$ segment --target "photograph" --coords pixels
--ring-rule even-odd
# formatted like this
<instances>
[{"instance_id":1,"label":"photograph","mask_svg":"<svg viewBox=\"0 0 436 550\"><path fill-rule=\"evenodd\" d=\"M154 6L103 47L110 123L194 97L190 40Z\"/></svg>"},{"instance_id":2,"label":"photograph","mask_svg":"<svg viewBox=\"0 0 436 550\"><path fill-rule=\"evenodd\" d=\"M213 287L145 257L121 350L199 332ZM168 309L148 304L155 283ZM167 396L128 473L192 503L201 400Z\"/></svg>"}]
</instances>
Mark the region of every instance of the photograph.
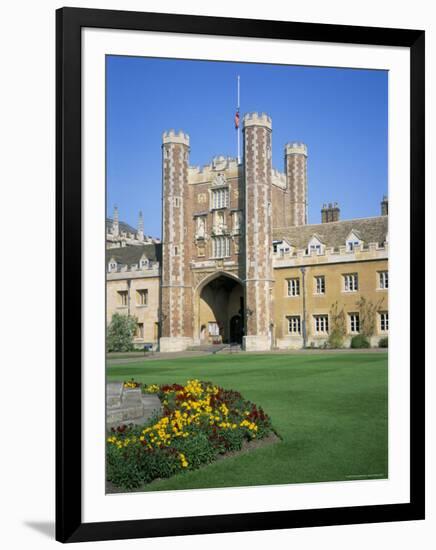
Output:
<instances>
[{"instance_id":1,"label":"photograph","mask_svg":"<svg viewBox=\"0 0 436 550\"><path fill-rule=\"evenodd\" d=\"M337 482L350 483L389 479L388 433L389 251L388 120L389 70L149 57L107 54L105 58L106 220L96 219L105 253L106 303L106 424L101 434L106 450L106 494Z\"/></svg>"}]
</instances>

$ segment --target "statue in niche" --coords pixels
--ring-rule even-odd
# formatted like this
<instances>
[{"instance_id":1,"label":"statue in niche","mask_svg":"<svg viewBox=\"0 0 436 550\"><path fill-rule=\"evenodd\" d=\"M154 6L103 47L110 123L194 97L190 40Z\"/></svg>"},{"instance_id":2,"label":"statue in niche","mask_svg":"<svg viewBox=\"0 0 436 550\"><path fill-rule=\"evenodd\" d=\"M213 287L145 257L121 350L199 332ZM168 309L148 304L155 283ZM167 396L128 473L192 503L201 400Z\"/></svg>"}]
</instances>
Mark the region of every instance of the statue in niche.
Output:
<instances>
[{"instance_id":1,"label":"statue in niche","mask_svg":"<svg viewBox=\"0 0 436 550\"><path fill-rule=\"evenodd\" d=\"M205 238L205 218L201 216L200 215L197 219L197 238Z\"/></svg>"},{"instance_id":2,"label":"statue in niche","mask_svg":"<svg viewBox=\"0 0 436 550\"><path fill-rule=\"evenodd\" d=\"M220 234L223 232L224 228L224 213L218 210L215 214L215 232L216 234Z\"/></svg>"}]
</instances>

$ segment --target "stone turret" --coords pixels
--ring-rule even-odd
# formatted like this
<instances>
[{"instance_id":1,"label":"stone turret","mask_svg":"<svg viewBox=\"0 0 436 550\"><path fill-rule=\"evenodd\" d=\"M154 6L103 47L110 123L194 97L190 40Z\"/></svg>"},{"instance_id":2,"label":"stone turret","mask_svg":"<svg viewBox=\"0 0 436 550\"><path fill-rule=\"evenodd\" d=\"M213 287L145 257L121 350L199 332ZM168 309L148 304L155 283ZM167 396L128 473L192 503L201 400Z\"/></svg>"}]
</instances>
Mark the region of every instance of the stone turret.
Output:
<instances>
[{"instance_id":1,"label":"stone turret","mask_svg":"<svg viewBox=\"0 0 436 550\"><path fill-rule=\"evenodd\" d=\"M250 113L243 118L245 191L245 218L246 222L245 241L245 275L246 333L244 337L244 349L249 350L267 350L271 348L272 294L272 194L272 120L265 114Z\"/></svg>"},{"instance_id":2,"label":"stone turret","mask_svg":"<svg viewBox=\"0 0 436 550\"><path fill-rule=\"evenodd\" d=\"M290 204L290 225L294 226L307 225L307 147L304 143L296 142L292 142L285 145L285 168Z\"/></svg>"},{"instance_id":3,"label":"stone turret","mask_svg":"<svg viewBox=\"0 0 436 550\"><path fill-rule=\"evenodd\" d=\"M188 174L190 143L189 136L182 132L177 133L173 130L164 133L162 138L163 188L162 253L162 277L161 326L160 351L178 351L186 349L192 342L192 298L191 275L189 267L189 255L184 246L188 247L188 241L185 227L193 225L186 212L188 203Z\"/></svg>"},{"instance_id":4,"label":"stone turret","mask_svg":"<svg viewBox=\"0 0 436 550\"><path fill-rule=\"evenodd\" d=\"M113 217L112 232L113 236L118 237L119 235L119 215L118 208L116 205L114 208Z\"/></svg>"},{"instance_id":5,"label":"stone turret","mask_svg":"<svg viewBox=\"0 0 436 550\"><path fill-rule=\"evenodd\" d=\"M143 215L142 211L139 211L138 221L137 238L138 241L143 241L144 239L144 224Z\"/></svg>"}]
</instances>

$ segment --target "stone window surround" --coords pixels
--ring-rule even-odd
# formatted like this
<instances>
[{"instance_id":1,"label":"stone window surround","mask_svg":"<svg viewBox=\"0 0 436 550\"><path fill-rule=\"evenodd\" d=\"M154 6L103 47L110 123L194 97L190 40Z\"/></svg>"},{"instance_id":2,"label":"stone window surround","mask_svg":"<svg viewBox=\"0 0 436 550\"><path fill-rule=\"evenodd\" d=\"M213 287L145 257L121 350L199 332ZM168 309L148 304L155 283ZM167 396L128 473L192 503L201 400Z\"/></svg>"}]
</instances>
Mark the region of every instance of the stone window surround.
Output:
<instances>
[{"instance_id":1,"label":"stone window surround","mask_svg":"<svg viewBox=\"0 0 436 550\"><path fill-rule=\"evenodd\" d=\"M325 275L314 275L313 278L313 284L314 282L313 291L313 295L316 296L324 296L326 293L326 284ZM319 284L318 280L322 280L323 281ZM321 291L319 291L319 288L321 288Z\"/></svg>"},{"instance_id":2,"label":"stone window surround","mask_svg":"<svg viewBox=\"0 0 436 550\"><path fill-rule=\"evenodd\" d=\"M216 259L220 259L224 258L231 257L230 244L230 237L223 235L215 236L211 238L212 244L212 251L211 258Z\"/></svg>"},{"instance_id":3,"label":"stone window surround","mask_svg":"<svg viewBox=\"0 0 436 550\"><path fill-rule=\"evenodd\" d=\"M377 282L376 289L384 291L388 290L389 286L389 279L388 270L380 270L382 271L377 271Z\"/></svg>"},{"instance_id":4,"label":"stone window surround","mask_svg":"<svg viewBox=\"0 0 436 550\"><path fill-rule=\"evenodd\" d=\"M286 316L287 326L287 330L288 334L295 335L301 335L301 316L299 315L288 315Z\"/></svg>"},{"instance_id":5,"label":"stone window surround","mask_svg":"<svg viewBox=\"0 0 436 550\"><path fill-rule=\"evenodd\" d=\"M118 308L123 308L128 307L128 302L129 298L128 294L128 290L117 290L118 302Z\"/></svg>"},{"instance_id":6,"label":"stone window surround","mask_svg":"<svg viewBox=\"0 0 436 550\"><path fill-rule=\"evenodd\" d=\"M358 312L352 312L348 313L348 326L349 334L353 334L354 335L359 334L360 330L360 316Z\"/></svg>"},{"instance_id":7,"label":"stone window surround","mask_svg":"<svg viewBox=\"0 0 436 550\"><path fill-rule=\"evenodd\" d=\"M389 330L389 313L386 309L386 311L379 311L378 313L379 321L378 325L380 334L387 334Z\"/></svg>"},{"instance_id":8,"label":"stone window surround","mask_svg":"<svg viewBox=\"0 0 436 550\"><path fill-rule=\"evenodd\" d=\"M327 314L313 314L313 322L314 334L317 335L327 335L329 331L329 315Z\"/></svg>"},{"instance_id":9,"label":"stone window surround","mask_svg":"<svg viewBox=\"0 0 436 550\"><path fill-rule=\"evenodd\" d=\"M286 279L286 286L285 293L286 291L286 296L292 298L299 297L300 295L300 277L291 277L293 278Z\"/></svg>"},{"instance_id":10,"label":"stone window surround","mask_svg":"<svg viewBox=\"0 0 436 550\"><path fill-rule=\"evenodd\" d=\"M142 288L140 289L136 289L136 307L148 307L148 294L149 296L148 288Z\"/></svg>"},{"instance_id":11,"label":"stone window surround","mask_svg":"<svg viewBox=\"0 0 436 550\"><path fill-rule=\"evenodd\" d=\"M216 187L209 190L210 196L210 210L216 210L229 208L230 204L230 189L227 183L226 185ZM223 196L223 199L218 198Z\"/></svg>"},{"instance_id":12,"label":"stone window surround","mask_svg":"<svg viewBox=\"0 0 436 550\"><path fill-rule=\"evenodd\" d=\"M358 274L359 273L356 272L352 273L346 273L342 274L343 281L343 285L342 292L348 293L357 292L359 289Z\"/></svg>"}]
</instances>

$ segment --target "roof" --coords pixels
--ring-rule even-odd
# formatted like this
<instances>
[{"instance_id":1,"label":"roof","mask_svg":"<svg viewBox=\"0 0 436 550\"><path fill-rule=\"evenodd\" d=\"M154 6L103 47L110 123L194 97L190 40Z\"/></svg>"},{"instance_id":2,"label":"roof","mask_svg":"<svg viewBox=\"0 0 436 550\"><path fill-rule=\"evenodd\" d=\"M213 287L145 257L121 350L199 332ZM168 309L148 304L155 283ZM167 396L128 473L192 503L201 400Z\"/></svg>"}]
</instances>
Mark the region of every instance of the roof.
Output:
<instances>
[{"instance_id":1,"label":"roof","mask_svg":"<svg viewBox=\"0 0 436 550\"><path fill-rule=\"evenodd\" d=\"M118 248L111 248L106 250L106 261L108 262L113 258L116 260L117 264L128 265L138 264L140 259L144 254L150 261L161 261L161 253L162 245L158 243L150 243L148 244L122 247Z\"/></svg>"},{"instance_id":2,"label":"roof","mask_svg":"<svg viewBox=\"0 0 436 550\"><path fill-rule=\"evenodd\" d=\"M371 242L375 242L381 245L385 242L388 231L388 216L376 216L378 217L361 218L316 224L279 228L273 229L273 240L286 239L290 244L298 249L305 249L313 235L318 236L321 241L328 247L338 248L341 246L345 246L346 240L352 230L367 244Z\"/></svg>"},{"instance_id":3,"label":"roof","mask_svg":"<svg viewBox=\"0 0 436 550\"><path fill-rule=\"evenodd\" d=\"M134 228L125 222L121 221L119 221L119 230L120 234L123 232L136 234L138 230ZM112 229L113 222L113 218L106 218L106 231L107 233L109 229Z\"/></svg>"}]
</instances>

